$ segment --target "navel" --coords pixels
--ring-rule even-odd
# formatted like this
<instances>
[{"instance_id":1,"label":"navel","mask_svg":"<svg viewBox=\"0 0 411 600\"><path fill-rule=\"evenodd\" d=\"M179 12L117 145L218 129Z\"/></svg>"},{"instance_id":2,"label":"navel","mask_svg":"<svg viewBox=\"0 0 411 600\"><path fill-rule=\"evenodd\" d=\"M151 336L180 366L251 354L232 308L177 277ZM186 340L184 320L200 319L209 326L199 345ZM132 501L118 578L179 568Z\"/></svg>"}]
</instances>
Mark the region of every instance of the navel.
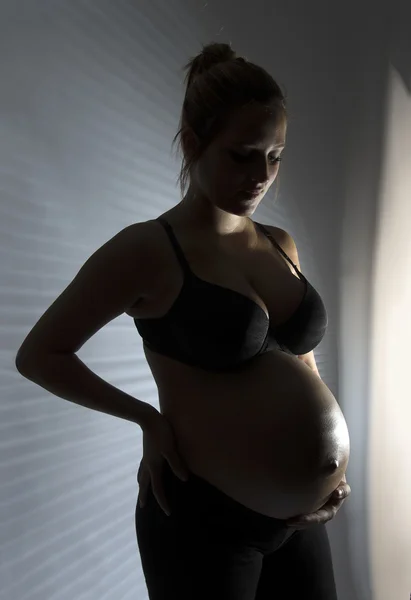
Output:
<instances>
[{"instance_id":1,"label":"navel","mask_svg":"<svg viewBox=\"0 0 411 600\"><path fill-rule=\"evenodd\" d=\"M332 473L334 473L339 467L339 461L335 459L332 459L332 460L328 462L325 468L327 472Z\"/></svg>"}]
</instances>

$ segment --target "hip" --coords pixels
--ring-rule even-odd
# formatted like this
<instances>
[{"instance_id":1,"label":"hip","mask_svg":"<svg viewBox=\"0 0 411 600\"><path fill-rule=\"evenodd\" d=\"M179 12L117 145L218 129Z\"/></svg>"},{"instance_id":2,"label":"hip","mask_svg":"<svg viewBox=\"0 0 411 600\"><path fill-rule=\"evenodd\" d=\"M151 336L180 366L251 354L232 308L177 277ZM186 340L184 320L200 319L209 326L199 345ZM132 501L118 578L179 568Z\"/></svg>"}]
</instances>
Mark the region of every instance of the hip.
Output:
<instances>
[{"instance_id":1,"label":"hip","mask_svg":"<svg viewBox=\"0 0 411 600\"><path fill-rule=\"evenodd\" d=\"M181 540L184 536L184 530L188 536L195 532L195 536L215 536L217 532L221 543L226 537L227 543L239 543L257 547L264 553L278 549L296 530L286 525L285 520L266 516L246 506L205 479L191 471L188 481L184 482L175 475L166 460L164 462L162 484L171 512L170 516L166 515L159 505L150 486L146 503L142 509L137 503L136 510L136 521L139 528L143 530L146 525L153 531L153 523L157 523L160 528L164 526L168 530L174 527L178 527L178 534Z\"/></svg>"}]
</instances>

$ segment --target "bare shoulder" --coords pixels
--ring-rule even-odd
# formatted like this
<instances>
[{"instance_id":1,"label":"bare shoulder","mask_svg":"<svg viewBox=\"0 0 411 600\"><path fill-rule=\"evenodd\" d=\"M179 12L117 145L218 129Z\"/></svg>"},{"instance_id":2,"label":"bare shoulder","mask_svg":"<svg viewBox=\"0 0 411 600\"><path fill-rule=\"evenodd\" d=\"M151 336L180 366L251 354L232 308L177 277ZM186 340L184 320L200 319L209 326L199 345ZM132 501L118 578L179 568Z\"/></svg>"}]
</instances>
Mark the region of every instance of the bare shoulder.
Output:
<instances>
[{"instance_id":1,"label":"bare shoulder","mask_svg":"<svg viewBox=\"0 0 411 600\"><path fill-rule=\"evenodd\" d=\"M146 293L155 274L156 268L160 266L162 257L160 237L158 224L152 220L134 223L124 228L108 240L91 255L80 269L77 278L84 281L88 280L96 285L101 279L101 284L109 286L110 296L118 295L118 291L127 292L123 299L126 307L130 297L137 299Z\"/></svg>"},{"instance_id":2,"label":"bare shoulder","mask_svg":"<svg viewBox=\"0 0 411 600\"><path fill-rule=\"evenodd\" d=\"M34 363L38 356L49 353L76 353L90 337L109 322L124 313L127 309L149 293L157 272L162 266L162 257L163 253L158 224L153 221L146 221L132 224L124 228L107 241L92 254L81 267L74 278L40 318L29 333L19 350L15 365L26 365Z\"/></svg>"},{"instance_id":3,"label":"bare shoulder","mask_svg":"<svg viewBox=\"0 0 411 600\"><path fill-rule=\"evenodd\" d=\"M300 265L298 253L296 244L292 236L285 230L281 228L275 226L269 225L263 225L273 236L276 241L284 251L297 266L300 270Z\"/></svg>"}]
</instances>

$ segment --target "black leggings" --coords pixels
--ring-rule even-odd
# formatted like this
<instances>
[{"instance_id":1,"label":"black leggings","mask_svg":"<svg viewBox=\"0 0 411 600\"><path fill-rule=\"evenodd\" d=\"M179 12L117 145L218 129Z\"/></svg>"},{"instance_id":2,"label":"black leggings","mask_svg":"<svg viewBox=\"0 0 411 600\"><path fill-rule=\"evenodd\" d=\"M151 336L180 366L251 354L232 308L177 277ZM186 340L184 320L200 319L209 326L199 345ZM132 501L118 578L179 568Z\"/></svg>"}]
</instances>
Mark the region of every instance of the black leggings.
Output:
<instances>
[{"instance_id":1,"label":"black leggings","mask_svg":"<svg viewBox=\"0 0 411 600\"><path fill-rule=\"evenodd\" d=\"M285 526L284 521L265 516L242 505L202 478L192 473L187 483L175 476L166 461L163 474L164 488L172 514L168 517L159 506L150 487L145 507L136 506L136 532L142 565L150 600L302 600L337 600L330 548L325 525L318 525L302 530L294 530Z\"/></svg>"}]
</instances>

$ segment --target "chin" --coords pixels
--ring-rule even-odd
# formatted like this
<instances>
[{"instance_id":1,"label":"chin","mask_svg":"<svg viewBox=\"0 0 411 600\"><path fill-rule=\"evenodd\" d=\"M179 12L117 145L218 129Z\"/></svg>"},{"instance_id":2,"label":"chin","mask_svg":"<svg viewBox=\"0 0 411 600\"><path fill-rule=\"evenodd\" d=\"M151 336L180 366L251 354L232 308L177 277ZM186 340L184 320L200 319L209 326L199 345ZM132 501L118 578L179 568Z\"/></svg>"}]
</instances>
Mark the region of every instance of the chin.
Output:
<instances>
[{"instance_id":1,"label":"chin","mask_svg":"<svg viewBox=\"0 0 411 600\"><path fill-rule=\"evenodd\" d=\"M254 213L258 206L259 202L253 204L248 206L240 207L236 211L232 211L232 213L237 215L240 216L248 217L252 215Z\"/></svg>"},{"instance_id":2,"label":"chin","mask_svg":"<svg viewBox=\"0 0 411 600\"><path fill-rule=\"evenodd\" d=\"M219 207L226 212L238 216L249 216L253 214L257 208L261 200L260 198L256 199L239 202L237 198L231 206Z\"/></svg>"}]
</instances>

